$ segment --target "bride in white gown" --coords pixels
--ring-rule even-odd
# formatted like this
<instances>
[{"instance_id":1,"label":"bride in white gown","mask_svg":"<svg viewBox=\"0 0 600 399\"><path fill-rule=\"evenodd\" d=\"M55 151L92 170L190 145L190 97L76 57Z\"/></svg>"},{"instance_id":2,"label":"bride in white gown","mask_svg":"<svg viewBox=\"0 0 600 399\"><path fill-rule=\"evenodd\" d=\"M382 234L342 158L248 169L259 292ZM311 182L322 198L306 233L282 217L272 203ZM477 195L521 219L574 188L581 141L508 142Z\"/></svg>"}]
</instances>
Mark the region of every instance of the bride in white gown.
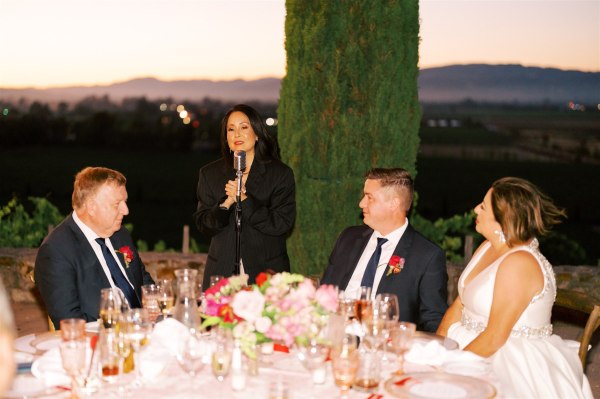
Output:
<instances>
[{"instance_id":1,"label":"bride in white gown","mask_svg":"<svg viewBox=\"0 0 600 399\"><path fill-rule=\"evenodd\" d=\"M564 215L537 187L523 179L507 177L495 181L482 202L474 209L477 215L476 230L487 239L478 249L460 277L458 284L459 296L447 311L437 331L439 335L447 336L457 341L461 348L491 359L495 374L500 381L502 397L512 398L592 398L591 390L576 352L567 346L559 336L552 335L551 310L557 293L553 268L539 250L536 236L542 235Z\"/></svg>"}]
</instances>

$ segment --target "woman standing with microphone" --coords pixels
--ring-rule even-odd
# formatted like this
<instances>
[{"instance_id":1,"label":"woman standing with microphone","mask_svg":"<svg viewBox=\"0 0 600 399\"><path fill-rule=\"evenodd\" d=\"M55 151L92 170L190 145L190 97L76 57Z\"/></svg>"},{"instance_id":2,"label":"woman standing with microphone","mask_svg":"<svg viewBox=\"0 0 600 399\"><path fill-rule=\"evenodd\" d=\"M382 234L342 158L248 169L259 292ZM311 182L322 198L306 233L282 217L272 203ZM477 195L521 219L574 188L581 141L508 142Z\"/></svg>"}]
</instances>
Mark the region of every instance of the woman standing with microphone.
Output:
<instances>
[{"instance_id":1,"label":"woman standing with microphone","mask_svg":"<svg viewBox=\"0 0 600 399\"><path fill-rule=\"evenodd\" d=\"M279 159L277 143L268 132L264 123L258 112L248 105L238 104L227 112L221 124L221 144L222 158L201 168L197 189L197 210L194 214L194 219L200 232L211 239L203 281L203 290L209 286L210 276L215 275L231 276L236 266L236 225L235 214L237 191L236 171L234 167L234 152L245 151L245 167L243 171L241 189L239 195L241 204L240 272L249 275L249 282L253 282L260 272L269 269L276 272L289 271L290 267L286 247L286 239L293 227L296 212L294 175L292 170Z\"/></svg>"}]
</instances>

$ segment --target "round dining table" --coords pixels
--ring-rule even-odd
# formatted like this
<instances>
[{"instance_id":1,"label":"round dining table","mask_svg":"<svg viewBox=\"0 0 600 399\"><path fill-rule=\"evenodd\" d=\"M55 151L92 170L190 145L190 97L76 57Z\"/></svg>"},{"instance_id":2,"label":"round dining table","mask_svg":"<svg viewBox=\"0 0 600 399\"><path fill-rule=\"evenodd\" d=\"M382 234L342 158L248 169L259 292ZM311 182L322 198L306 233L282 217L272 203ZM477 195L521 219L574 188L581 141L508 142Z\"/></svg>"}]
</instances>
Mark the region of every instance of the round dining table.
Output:
<instances>
[{"instance_id":1,"label":"round dining table","mask_svg":"<svg viewBox=\"0 0 600 399\"><path fill-rule=\"evenodd\" d=\"M161 367L147 367L142 374L141 384L133 384L134 373L124 374L117 383L102 382L95 392L87 392L79 397L99 398L126 397L149 399L159 398L256 399L318 399L339 397L340 389L335 385L330 364L326 366L326 377L324 382L319 384L313 382L310 373L302 365L296 356L288 351L276 350L272 353L260 355L258 375L246 376L245 387L241 390L232 389L231 374L220 382L213 376L208 358L202 368L193 378L184 372L174 356L160 351L157 360ZM468 365L455 364L453 369L446 370L441 364L427 364L427 354L413 354L412 359L408 352L406 359L404 375L396 376L393 372L396 368L396 356L386 352L381 368L381 380L377 389L369 392L351 389L347 397L351 399L417 398L454 397L501 397L499 387L491 370L470 370ZM15 344L15 358L20 366L12 388L6 398L70 398L71 394L65 373L60 380L60 362L56 357L48 356L48 351L58 352L60 337L55 331L18 337ZM451 340L431 333L417 332L413 342L413 349L419 346L423 348L435 346L438 351L460 354L457 343ZM274 384L285 387L288 396L273 396L269 388Z\"/></svg>"}]
</instances>

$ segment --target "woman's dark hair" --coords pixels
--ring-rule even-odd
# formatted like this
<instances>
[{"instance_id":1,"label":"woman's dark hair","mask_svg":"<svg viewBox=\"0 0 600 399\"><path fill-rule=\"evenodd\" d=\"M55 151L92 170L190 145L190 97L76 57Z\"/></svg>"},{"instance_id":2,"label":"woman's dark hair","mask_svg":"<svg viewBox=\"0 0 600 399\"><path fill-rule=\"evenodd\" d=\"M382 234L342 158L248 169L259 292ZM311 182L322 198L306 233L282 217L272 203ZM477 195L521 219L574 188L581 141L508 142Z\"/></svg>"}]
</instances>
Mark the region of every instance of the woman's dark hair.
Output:
<instances>
[{"instance_id":1,"label":"woman's dark hair","mask_svg":"<svg viewBox=\"0 0 600 399\"><path fill-rule=\"evenodd\" d=\"M556 206L549 197L533 184L526 180L514 177L504 177L494 182L492 186L491 203L494 216L501 226L509 246L527 241L537 236L545 235L553 225L559 223L566 214L564 210Z\"/></svg>"},{"instance_id":2,"label":"woman's dark hair","mask_svg":"<svg viewBox=\"0 0 600 399\"><path fill-rule=\"evenodd\" d=\"M222 155L228 165L233 166L233 154L228 146L227 137L227 125L229 117L232 113L237 111L241 112L247 116L250 122L252 128L258 139L255 145L254 151L255 151L254 159L260 162L266 162L272 159L280 159L277 143L268 131L262 118L254 108L244 104L237 104L230 109L225 115L221 123L221 147Z\"/></svg>"}]
</instances>

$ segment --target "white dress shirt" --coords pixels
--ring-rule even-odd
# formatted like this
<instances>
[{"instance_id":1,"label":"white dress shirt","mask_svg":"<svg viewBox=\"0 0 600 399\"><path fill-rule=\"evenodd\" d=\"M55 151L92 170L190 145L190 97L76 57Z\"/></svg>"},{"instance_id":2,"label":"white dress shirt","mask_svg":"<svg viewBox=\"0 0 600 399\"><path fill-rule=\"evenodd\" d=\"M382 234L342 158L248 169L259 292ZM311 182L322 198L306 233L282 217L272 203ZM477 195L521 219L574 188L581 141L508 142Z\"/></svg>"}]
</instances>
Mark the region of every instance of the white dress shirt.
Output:
<instances>
[{"instance_id":1,"label":"white dress shirt","mask_svg":"<svg viewBox=\"0 0 600 399\"><path fill-rule=\"evenodd\" d=\"M96 255L110 284L114 288L118 287L114 283L109 269L99 244L94 239L101 238L79 219L75 210L71 213L74 221L81 230L90 244ZM111 243L110 239L106 240L105 239L106 245L119 266L123 274L131 286L131 283Z\"/></svg>"},{"instance_id":2,"label":"white dress shirt","mask_svg":"<svg viewBox=\"0 0 600 399\"><path fill-rule=\"evenodd\" d=\"M374 299L382 276L387 272L387 266L392 255L408 225L408 217L402 226L385 236L376 231L373 232L361 256L347 285L344 295L345 299L357 299L359 294L362 278L366 269L367 265L377 246L377 238L381 237L389 239L382 246L382 250L371 293L371 299Z\"/></svg>"}]
</instances>

